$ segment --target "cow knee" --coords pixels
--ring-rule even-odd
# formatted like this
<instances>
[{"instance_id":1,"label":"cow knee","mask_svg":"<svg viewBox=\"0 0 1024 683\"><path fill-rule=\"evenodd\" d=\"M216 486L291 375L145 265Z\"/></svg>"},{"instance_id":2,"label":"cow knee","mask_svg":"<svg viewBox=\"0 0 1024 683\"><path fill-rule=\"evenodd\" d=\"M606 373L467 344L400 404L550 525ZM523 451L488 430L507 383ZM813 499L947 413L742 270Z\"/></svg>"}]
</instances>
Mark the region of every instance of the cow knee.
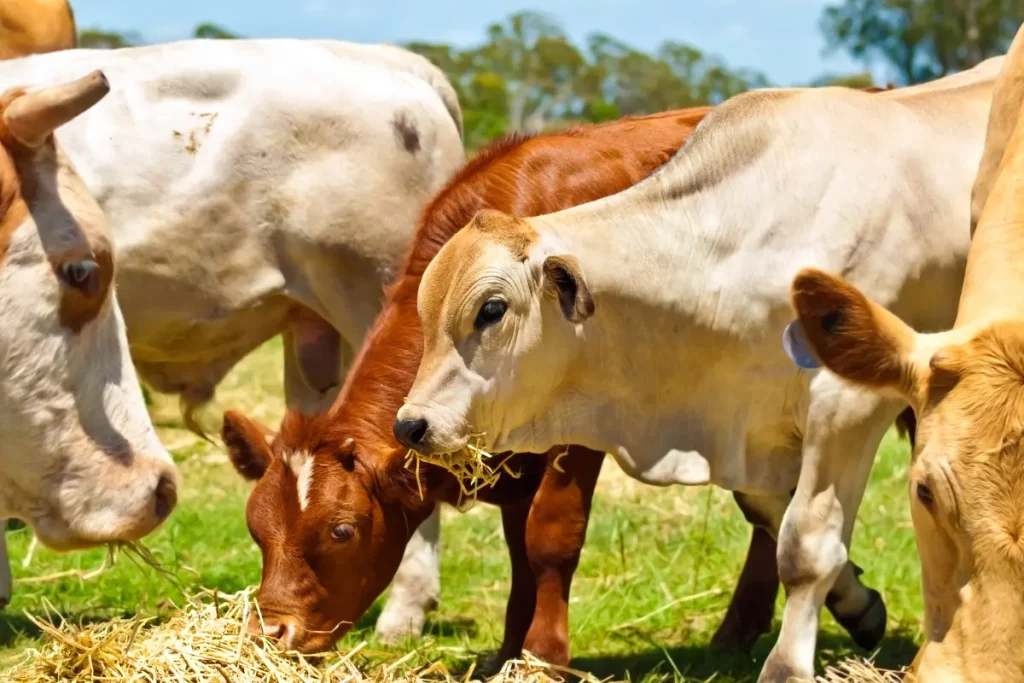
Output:
<instances>
[{"instance_id":1,"label":"cow knee","mask_svg":"<svg viewBox=\"0 0 1024 683\"><path fill-rule=\"evenodd\" d=\"M827 592L847 561L847 550L842 540L841 524L828 523L808 509L795 508L791 505L780 530L778 541L778 566L779 578L789 594L798 589L812 587L819 605L823 602Z\"/></svg>"}]
</instances>

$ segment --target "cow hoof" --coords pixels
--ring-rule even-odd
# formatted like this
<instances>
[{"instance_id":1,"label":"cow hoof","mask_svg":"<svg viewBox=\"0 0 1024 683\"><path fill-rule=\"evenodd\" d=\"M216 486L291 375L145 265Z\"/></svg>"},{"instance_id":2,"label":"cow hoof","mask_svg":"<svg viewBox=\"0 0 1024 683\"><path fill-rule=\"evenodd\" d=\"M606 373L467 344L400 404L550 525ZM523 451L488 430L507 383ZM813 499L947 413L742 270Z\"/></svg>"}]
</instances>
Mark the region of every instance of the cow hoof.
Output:
<instances>
[{"instance_id":1,"label":"cow hoof","mask_svg":"<svg viewBox=\"0 0 1024 683\"><path fill-rule=\"evenodd\" d=\"M749 652L761 635L768 633L771 629L770 620L767 627L763 624L753 619L745 620L741 618L732 618L725 619L711 639L711 646L715 648L745 652Z\"/></svg>"},{"instance_id":2,"label":"cow hoof","mask_svg":"<svg viewBox=\"0 0 1024 683\"><path fill-rule=\"evenodd\" d=\"M4 611L9 604L10 598L5 596L0 598L0 612Z\"/></svg>"},{"instance_id":3,"label":"cow hoof","mask_svg":"<svg viewBox=\"0 0 1024 683\"><path fill-rule=\"evenodd\" d=\"M855 643L860 647L869 651L875 649L879 644L884 636L887 622L887 611L882 597L878 591L870 588L868 606L858 615L852 615L845 617L837 617L837 622L848 632Z\"/></svg>"},{"instance_id":4,"label":"cow hoof","mask_svg":"<svg viewBox=\"0 0 1024 683\"><path fill-rule=\"evenodd\" d=\"M413 609L407 607L403 609L386 609L379 617L376 624L376 634L382 642L392 645L411 639L419 638L422 634L426 619L426 612L419 608Z\"/></svg>"},{"instance_id":5,"label":"cow hoof","mask_svg":"<svg viewBox=\"0 0 1024 683\"><path fill-rule=\"evenodd\" d=\"M570 648L567 639L559 637L550 637L538 642L531 642L530 638L528 637L523 649L531 654L535 657L549 664L560 666L568 666L570 659Z\"/></svg>"},{"instance_id":6,"label":"cow hoof","mask_svg":"<svg viewBox=\"0 0 1024 683\"><path fill-rule=\"evenodd\" d=\"M780 661L784 658L776 657L774 651L766 662L758 678L758 683L787 683L792 680L801 682L814 680L813 672L807 672L801 671L790 663L785 661Z\"/></svg>"}]
</instances>

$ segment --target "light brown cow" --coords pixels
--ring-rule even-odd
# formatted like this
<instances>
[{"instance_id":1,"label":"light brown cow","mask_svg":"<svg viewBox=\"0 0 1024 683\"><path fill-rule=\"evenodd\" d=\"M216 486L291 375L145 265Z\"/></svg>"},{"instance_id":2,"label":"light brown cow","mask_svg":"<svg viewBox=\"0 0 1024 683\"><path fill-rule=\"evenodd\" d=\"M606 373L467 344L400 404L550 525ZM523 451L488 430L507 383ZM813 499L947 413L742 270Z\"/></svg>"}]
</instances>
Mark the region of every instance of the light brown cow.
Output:
<instances>
[{"instance_id":1,"label":"light brown cow","mask_svg":"<svg viewBox=\"0 0 1024 683\"><path fill-rule=\"evenodd\" d=\"M977 221L955 324L949 332L922 335L840 278L815 270L802 271L792 283L793 304L810 347L825 366L847 380L908 401L919 417L917 440L910 470L911 509L922 566L926 639L915 662L918 680L927 683L952 681L997 682L1024 681L1024 612L1021 608L1024 597L1024 307L1019 298L1024 276L1024 128L1019 124L1024 83L1024 33L1018 33L997 83L981 170L974 186L973 207Z\"/></svg>"},{"instance_id":2,"label":"light brown cow","mask_svg":"<svg viewBox=\"0 0 1024 683\"><path fill-rule=\"evenodd\" d=\"M0 60L19 57L31 54L44 53L74 48L77 43L77 33L73 12L67 0L4 0L0 5Z\"/></svg>"}]
</instances>

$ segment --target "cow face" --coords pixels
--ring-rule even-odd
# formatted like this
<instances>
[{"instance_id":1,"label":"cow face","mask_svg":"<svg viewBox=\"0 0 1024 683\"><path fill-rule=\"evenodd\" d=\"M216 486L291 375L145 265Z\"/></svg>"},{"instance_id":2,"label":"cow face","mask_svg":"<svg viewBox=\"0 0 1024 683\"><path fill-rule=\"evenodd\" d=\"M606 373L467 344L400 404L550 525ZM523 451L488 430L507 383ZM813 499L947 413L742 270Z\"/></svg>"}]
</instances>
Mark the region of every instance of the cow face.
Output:
<instances>
[{"instance_id":1,"label":"cow face","mask_svg":"<svg viewBox=\"0 0 1024 683\"><path fill-rule=\"evenodd\" d=\"M409 471L379 471L367 464L354 441L333 435L330 415L308 418L296 413L287 414L278 435L231 410L226 414L221 434L238 473L256 482L247 502L246 517L250 533L262 553L263 567L258 597L259 613L252 616L248 632L276 639L282 649L309 653L327 650L354 625L391 582L401 562L406 545L419 524L428 517L434 507L415 498L416 488Z\"/></svg>"},{"instance_id":2,"label":"cow face","mask_svg":"<svg viewBox=\"0 0 1024 683\"><path fill-rule=\"evenodd\" d=\"M418 307L424 333L424 352L415 383L394 425L395 436L404 445L425 454L459 450L474 434L492 451L544 451L552 445L535 439L537 434L530 424L544 411L569 374L580 345L578 325L594 313L594 303L578 261L551 238L541 241L529 222L492 211L482 212L443 247L426 271L419 292Z\"/></svg>"},{"instance_id":3,"label":"cow face","mask_svg":"<svg viewBox=\"0 0 1024 683\"><path fill-rule=\"evenodd\" d=\"M96 72L76 82L29 94L15 90L0 97L0 358L0 516L27 520L44 543L60 550L140 537L157 528L176 504L177 474L170 457L155 437L129 355L125 329L113 292L114 262L111 240L100 209L53 138L52 131L96 103L110 89L102 73Z\"/></svg>"},{"instance_id":4,"label":"cow face","mask_svg":"<svg viewBox=\"0 0 1024 683\"><path fill-rule=\"evenodd\" d=\"M1023 660L1018 645L1024 634L1024 622L1019 615L1024 592L1024 323L1015 321L994 322L935 335L920 335L844 281L820 271L802 271L793 282L792 302L814 353L829 370L857 384L908 400L918 416L918 430L909 479L911 510L922 567L927 640L917 660L919 680L1010 680L1019 677Z\"/></svg>"}]
</instances>

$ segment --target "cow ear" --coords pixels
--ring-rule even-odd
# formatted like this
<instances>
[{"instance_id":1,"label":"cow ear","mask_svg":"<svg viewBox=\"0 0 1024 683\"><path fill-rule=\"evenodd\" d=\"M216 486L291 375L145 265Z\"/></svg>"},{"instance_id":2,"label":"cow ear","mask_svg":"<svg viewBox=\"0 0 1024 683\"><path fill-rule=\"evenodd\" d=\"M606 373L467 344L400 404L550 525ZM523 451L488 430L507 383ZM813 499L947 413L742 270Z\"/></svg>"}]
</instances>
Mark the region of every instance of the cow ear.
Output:
<instances>
[{"instance_id":1,"label":"cow ear","mask_svg":"<svg viewBox=\"0 0 1024 683\"><path fill-rule=\"evenodd\" d=\"M576 257L571 255L548 256L544 262L545 285L558 299L561 310L568 321L575 323L581 323L592 315L595 310L594 301Z\"/></svg>"},{"instance_id":2,"label":"cow ear","mask_svg":"<svg viewBox=\"0 0 1024 683\"><path fill-rule=\"evenodd\" d=\"M341 445L337 453L337 458L345 470L351 472L355 466L355 443L353 438L349 437Z\"/></svg>"},{"instance_id":3,"label":"cow ear","mask_svg":"<svg viewBox=\"0 0 1024 683\"><path fill-rule=\"evenodd\" d=\"M263 476L272 458L270 443L275 435L270 429L235 411L227 411L224 415L224 419L221 432L222 439L227 448L229 457L236 471L244 478L250 480L258 480Z\"/></svg>"},{"instance_id":4,"label":"cow ear","mask_svg":"<svg viewBox=\"0 0 1024 683\"><path fill-rule=\"evenodd\" d=\"M836 375L861 386L899 395L914 401L919 374L911 356L918 338L916 333L896 316L870 300L856 288L842 279L816 269L805 269L798 273L791 286L791 300L801 326L803 335L817 359Z\"/></svg>"}]
</instances>

